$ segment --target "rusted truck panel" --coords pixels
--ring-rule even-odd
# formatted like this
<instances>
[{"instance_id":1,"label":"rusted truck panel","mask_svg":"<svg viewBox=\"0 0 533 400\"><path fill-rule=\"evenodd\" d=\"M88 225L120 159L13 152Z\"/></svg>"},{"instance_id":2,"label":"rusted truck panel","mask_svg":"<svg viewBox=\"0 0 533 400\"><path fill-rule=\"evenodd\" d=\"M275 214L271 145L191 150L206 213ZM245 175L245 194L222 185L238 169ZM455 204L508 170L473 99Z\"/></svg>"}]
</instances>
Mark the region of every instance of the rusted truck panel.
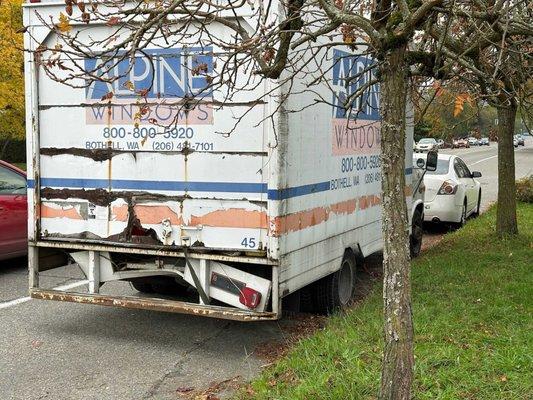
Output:
<instances>
[{"instance_id":1,"label":"rusted truck panel","mask_svg":"<svg viewBox=\"0 0 533 400\"><path fill-rule=\"evenodd\" d=\"M260 77L237 75L238 84L250 90L237 92L228 100L220 92L207 90L210 75L219 73L226 53L212 43L167 47L162 39L155 39L132 60L125 57L110 72L96 69L104 61L89 57L78 62L94 75L105 74L110 82L77 80L69 86L45 74L40 63L50 57L59 40L55 32L44 25L39 15L59 16L65 5L61 2L46 0L24 6L25 48L46 50L25 54L27 127L30 288L34 298L168 311L252 321L279 318L282 298L339 270L348 250L361 258L381 249L381 192L379 92L375 86L355 120L339 103L373 77L364 75L358 82L345 85L350 71L364 69L373 60L335 49L322 58L331 84L317 84L312 93L304 90L313 77L311 66L293 83L292 92L279 81L260 81ZM69 253L73 268L81 267L88 280L88 293L60 293L39 288L39 251L42 247ZM198 293L198 302L99 295L100 286L112 280L128 280L142 289L150 287L150 279L168 279L174 284L194 287ZM108 37L115 28L91 22L81 25L72 21L72 33L91 41ZM222 24L211 22L211 33L220 37L232 35ZM411 145L407 146L406 182L411 184ZM409 188L405 198L410 208L420 207L420 200L413 201ZM68 75L69 60L57 72L59 78ZM333 104L315 103L316 96L333 100ZM226 304L227 308L209 305L213 299ZM408 127L408 143L412 142L412 123Z\"/></svg>"}]
</instances>

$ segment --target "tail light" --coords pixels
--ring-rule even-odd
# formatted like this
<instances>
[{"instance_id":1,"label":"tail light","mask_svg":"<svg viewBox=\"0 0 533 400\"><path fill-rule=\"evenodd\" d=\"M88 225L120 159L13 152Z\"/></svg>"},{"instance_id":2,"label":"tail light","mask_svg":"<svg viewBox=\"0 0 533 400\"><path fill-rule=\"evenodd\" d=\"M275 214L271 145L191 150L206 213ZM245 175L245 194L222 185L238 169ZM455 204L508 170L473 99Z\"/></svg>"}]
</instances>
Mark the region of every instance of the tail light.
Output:
<instances>
[{"instance_id":1,"label":"tail light","mask_svg":"<svg viewBox=\"0 0 533 400\"><path fill-rule=\"evenodd\" d=\"M239 301L242 304L251 309L256 309L259 304L261 300L261 293L251 288L247 287L243 287L240 292Z\"/></svg>"},{"instance_id":2,"label":"tail light","mask_svg":"<svg viewBox=\"0 0 533 400\"><path fill-rule=\"evenodd\" d=\"M452 195L456 193L457 189L457 184L451 181L447 180L445 181L444 181L439 190L437 194L440 195Z\"/></svg>"}]
</instances>

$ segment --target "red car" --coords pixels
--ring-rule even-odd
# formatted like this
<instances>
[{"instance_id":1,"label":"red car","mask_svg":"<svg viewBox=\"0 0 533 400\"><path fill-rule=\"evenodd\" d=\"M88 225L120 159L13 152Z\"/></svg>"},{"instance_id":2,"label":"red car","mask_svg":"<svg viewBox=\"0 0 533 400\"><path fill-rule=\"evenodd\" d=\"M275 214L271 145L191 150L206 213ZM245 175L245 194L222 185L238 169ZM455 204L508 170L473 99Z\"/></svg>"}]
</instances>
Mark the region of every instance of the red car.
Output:
<instances>
[{"instance_id":1,"label":"red car","mask_svg":"<svg viewBox=\"0 0 533 400\"><path fill-rule=\"evenodd\" d=\"M27 226L28 222L27 211L26 173L18 168L5 162L0 160L0 260L21 256L27 254Z\"/></svg>"}]
</instances>

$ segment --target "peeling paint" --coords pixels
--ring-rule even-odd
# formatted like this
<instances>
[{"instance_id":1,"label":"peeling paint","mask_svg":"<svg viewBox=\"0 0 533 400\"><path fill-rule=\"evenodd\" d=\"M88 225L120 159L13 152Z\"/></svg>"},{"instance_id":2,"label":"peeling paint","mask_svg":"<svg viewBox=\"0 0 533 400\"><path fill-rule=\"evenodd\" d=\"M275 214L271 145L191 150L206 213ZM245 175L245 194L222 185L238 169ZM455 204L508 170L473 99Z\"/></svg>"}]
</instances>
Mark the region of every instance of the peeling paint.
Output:
<instances>
[{"instance_id":1,"label":"peeling paint","mask_svg":"<svg viewBox=\"0 0 533 400\"><path fill-rule=\"evenodd\" d=\"M107 206L117 199L128 199L135 198L136 202L143 201L158 201L162 200L167 201L176 201L180 202L187 198L186 196L171 196L148 192L118 191L109 191L105 189L54 189L46 187L41 189L41 197L47 199L84 199L101 206Z\"/></svg>"}]
</instances>

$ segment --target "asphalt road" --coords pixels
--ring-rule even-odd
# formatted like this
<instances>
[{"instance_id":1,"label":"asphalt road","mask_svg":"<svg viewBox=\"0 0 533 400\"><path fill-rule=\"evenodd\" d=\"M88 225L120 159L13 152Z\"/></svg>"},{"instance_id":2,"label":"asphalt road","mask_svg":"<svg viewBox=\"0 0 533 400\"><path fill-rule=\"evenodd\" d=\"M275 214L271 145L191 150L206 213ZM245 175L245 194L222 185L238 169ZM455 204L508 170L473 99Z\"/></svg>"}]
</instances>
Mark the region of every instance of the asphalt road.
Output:
<instances>
[{"instance_id":1,"label":"asphalt road","mask_svg":"<svg viewBox=\"0 0 533 400\"><path fill-rule=\"evenodd\" d=\"M32 300L27 299L27 277L25 260L0 261L0 399L82 400L181 399L181 393L193 388L199 393L212 384L236 377L244 381L257 374L264 361L255 356L264 342L284 339L283 329L290 321L263 323L242 323L156 312ZM483 207L496 200L497 188L496 144L488 147L442 151L461 155L472 170L478 170L482 173ZM77 269L71 267L42 272L42 281L46 287L75 284L81 277ZM525 146L515 150L517 177L533 174L533 139L528 139ZM104 286L106 290L129 294L135 293L127 283L118 282Z\"/></svg>"}]
</instances>

